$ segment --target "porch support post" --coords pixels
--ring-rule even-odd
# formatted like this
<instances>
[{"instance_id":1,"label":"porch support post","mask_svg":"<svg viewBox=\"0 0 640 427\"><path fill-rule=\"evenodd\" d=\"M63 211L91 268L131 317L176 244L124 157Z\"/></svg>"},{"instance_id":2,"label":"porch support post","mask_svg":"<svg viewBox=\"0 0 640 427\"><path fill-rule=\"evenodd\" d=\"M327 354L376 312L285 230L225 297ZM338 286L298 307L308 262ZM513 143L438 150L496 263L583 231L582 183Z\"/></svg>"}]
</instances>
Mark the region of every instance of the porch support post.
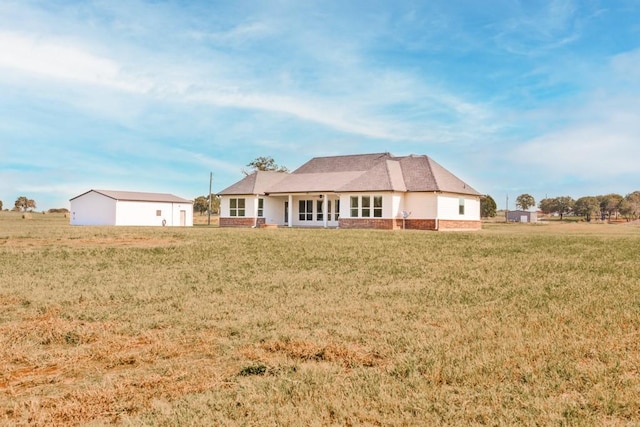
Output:
<instances>
[{"instance_id":1,"label":"porch support post","mask_svg":"<svg viewBox=\"0 0 640 427\"><path fill-rule=\"evenodd\" d=\"M258 211L259 199L259 195L255 195L254 206L254 214L253 212L254 220L254 226L252 227L257 228L258 226Z\"/></svg>"},{"instance_id":2,"label":"porch support post","mask_svg":"<svg viewBox=\"0 0 640 427\"><path fill-rule=\"evenodd\" d=\"M289 194L288 197L288 226L290 229L293 225L293 198L292 194Z\"/></svg>"},{"instance_id":3,"label":"porch support post","mask_svg":"<svg viewBox=\"0 0 640 427\"><path fill-rule=\"evenodd\" d=\"M328 198L327 194L322 194L322 198L323 202L322 206L323 220L323 227L326 228L328 227Z\"/></svg>"}]
</instances>

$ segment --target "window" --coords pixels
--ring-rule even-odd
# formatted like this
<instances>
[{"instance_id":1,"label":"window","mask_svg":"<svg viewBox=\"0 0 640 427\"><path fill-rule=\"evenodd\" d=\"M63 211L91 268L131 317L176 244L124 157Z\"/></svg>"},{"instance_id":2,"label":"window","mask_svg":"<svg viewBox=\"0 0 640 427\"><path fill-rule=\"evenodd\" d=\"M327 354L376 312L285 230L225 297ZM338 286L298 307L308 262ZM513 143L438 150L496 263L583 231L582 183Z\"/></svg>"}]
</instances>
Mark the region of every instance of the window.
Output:
<instances>
[{"instance_id":1,"label":"window","mask_svg":"<svg viewBox=\"0 0 640 427\"><path fill-rule=\"evenodd\" d=\"M459 215L464 215L465 213L465 199L463 198L459 198Z\"/></svg>"},{"instance_id":2,"label":"window","mask_svg":"<svg viewBox=\"0 0 640 427\"><path fill-rule=\"evenodd\" d=\"M340 200L336 200L335 204L334 221L338 221L339 217L340 209Z\"/></svg>"},{"instance_id":3,"label":"window","mask_svg":"<svg viewBox=\"0 0 640 427\"><path fill-rule=\"evenodd\" d=\"M359 197L357 196L351 196L350 200L351 202L351 210L350 208L351 213L350 217L358 217L359 207Z\"/></svg>"},{"instance_id":4,"label":"window","mask_svg":"<svg viewBox=\"0 0 640 427\"><path fill-rule=\"evenodd\" d=\"M160 210L156 210L156 216L158 217L162 216L162 211Z\"/></svg>"},{"instance_id":5,"label":"window","mask_svg":"<svg viewBox=\"0 0 640 427\"><path fill-rule=\"evenodd\" d=\"M323 202L322 200L318 200L316 206L316 220L319 221L323 221Z\"/></svg>"},{"instance_id":6,"label":"window","mask_svg":"<svg viewBox=\"0 0 640 427\"><path fill-rule=\"evenodd\" d=\"M302 221L311 221L313 218L313 201L311 200L300 200L299 203L299 220Z\"/></svg>"},{"instance_id":7,"label":"window","mask_svg":"<svg viewBox=\"0 0 640 427\"><path fill-rule=\"evenodd\" d=\"M351 217L358 217L367 218L372 217L381 218L383 211L383 196L376 196L364 195L362 196L351 196L350 201L351 202L350 209L350 213ZM339 209L339 200L336 203L336 220L338 219Z\"/></svg>"},{"instance_id":8,"label":"window","mask_svg":"<svg viewBox=\"0 0 640 427\"><path fill-rule=\"evenodd\" d=\"M241 198L231 198L230 201L230 216L235 217L244 217L245 215L245 199Z\"/></svg>"},{"instance_id":9,"label":"window","mask_svg":"<svg viewBox=\"0 0 640 427\"><path fill-rule=\"evenodd\" d=\"M263 198L259 198L258 201L258 205L257 216L259 217L263 217L264 215L264 200Z\"/></svg>"},{"instance_id":10,"label":"window","mask_svg":"<svg viewBox=\"0 0 640 427\"><path fill-rule=\"evenodd\" d=\"M371 215L371 208L370 210L371 204L371 197L369 196L362 196L362 212L361 216L364 217L370 217Z\"/></svg>"},{"instance_id":11,"label":"window","mask_svg":"<svg viewBox=\"0 0 640 427\"><path fill-rule=\"evenodd\" d=\"M382 216L382 196L374 196L373 199L374 204L373 211L373 216L377 218L381 218Z\"/></svg>"}]
</instances>

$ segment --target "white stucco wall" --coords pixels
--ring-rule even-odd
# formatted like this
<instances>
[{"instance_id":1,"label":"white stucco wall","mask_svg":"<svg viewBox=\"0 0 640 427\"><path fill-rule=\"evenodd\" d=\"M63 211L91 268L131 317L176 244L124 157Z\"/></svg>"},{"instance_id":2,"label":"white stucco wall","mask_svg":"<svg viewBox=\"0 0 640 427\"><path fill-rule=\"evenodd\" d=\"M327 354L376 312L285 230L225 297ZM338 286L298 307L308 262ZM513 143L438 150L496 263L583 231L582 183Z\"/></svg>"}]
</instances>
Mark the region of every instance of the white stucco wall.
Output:
<instances>
[{"instance_id":1,"label":"white stucco wall","mask_svg":"<svg viewBox=\"0 0 640 427\"><path fill-rule=\"evenodd\" d=\"M480 220L480 202L479 198L468 196L461 196L449 194L438 194L438 218L448 220L473 220L477 221ZM459 214L459 202L460 198L464 198L465 207L463 216Z\"/></svg>"},{"instance_id":2,"label":"white stucco wall","mask_svg":"<svg viewBox=\"0 0 640 427\"><path fill-rule=\"evenodd\" d=\"M410 212L409 219L432 219L436 218L437 212L437 204L438 202L436 193L418 192L413 193L405 193L403 202L405 211Z\"/></svg>"},{"instance_id":3,"label":"white stucco wall","mask_svg":"<svg viewBox=\"0 0 640 427\"><path fill-rule=\"evenodd\" d=\"M70 225L116 225L116 200L94 192L89 192L70 201Z\"/></svg>"}]
</instances>

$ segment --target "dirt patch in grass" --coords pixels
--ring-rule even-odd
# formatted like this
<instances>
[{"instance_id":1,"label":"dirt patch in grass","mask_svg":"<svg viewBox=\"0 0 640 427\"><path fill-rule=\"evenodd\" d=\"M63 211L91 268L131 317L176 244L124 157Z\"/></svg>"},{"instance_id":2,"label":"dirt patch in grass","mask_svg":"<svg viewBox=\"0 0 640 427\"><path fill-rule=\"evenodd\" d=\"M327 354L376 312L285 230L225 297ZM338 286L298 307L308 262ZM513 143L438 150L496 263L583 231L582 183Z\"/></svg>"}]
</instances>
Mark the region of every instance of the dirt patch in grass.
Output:
<instances>
[{"instance_id":1,"label":"dirt patch in grass","mask_svg":"<svg viewBox=\"0 0 640 427\"><path fill-rule=\"evenodd\" d=\"M217 337L214 333L203 331L185 337L168 330L147 330L139 334L127 334L125 325L115 322L88 322L64 318L58 309L34 315L24 315L17 320L0 324L0 395L6 396L0 400L0 423L40 425L81 424L97 420L116 422L127 416L133 415L150 409L158 399L173 400L190 393L196 393L224 383L225 372L220 372L216 358ZM3 298L2 306L19 303L9 298Z\"/></svg>"},{"instance_id":2,"label":"dirt patch in grass","mask_svg":"<svg viewBox=\"0 0 640 427\"><path fill-rule=\"evenodd\" d=\"M354 345L349 347L334 343L320 344L312 342L300 340L273 340L243 350L243 355L254 360L261 360L268 363L271 358L275 355L282 355L292 359L305 362L309 361L322 362L320 361L332 362L345 368L368 367L374 367L383 365L386 362L383 356L375 352L371 352Z\"/></svg>"},{"instance_id":3,"label":"dirt patch in grass","mask_svg":"<svg viewBox=\"0 0 640 427\"><path fill-rule=\"evenodd\" d=\"M30 248L57 247L77 248L90 247L136 247L140 248L167 247L175 245L179 243L179 239L155 236L111 236L107 237L79 238L68 238L48 239L25 237L17 237L0 239L0 247L13 248Z\"/></svg>"}]
</instances>

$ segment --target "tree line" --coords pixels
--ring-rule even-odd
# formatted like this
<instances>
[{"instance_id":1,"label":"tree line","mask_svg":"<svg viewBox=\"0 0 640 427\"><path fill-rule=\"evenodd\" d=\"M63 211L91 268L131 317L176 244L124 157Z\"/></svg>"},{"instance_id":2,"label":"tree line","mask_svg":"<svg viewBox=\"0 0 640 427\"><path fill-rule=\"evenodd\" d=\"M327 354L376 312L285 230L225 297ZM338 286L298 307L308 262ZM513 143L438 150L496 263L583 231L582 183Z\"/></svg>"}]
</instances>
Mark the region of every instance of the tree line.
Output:
<instances>
[{"instance_id":1,"label":"tree line","mask_svg":"<svg viewBox=\"0 0 640 427\"><path fill-rule=\"evenodd\" d=\"M582 216L587 221L594 219L607 220L622 218L628 220L634 220L640 218L640 191L635 191L624 196L614 193L604 195L580 197L576 200L569 196L562 196L542 199L537 206L543 213L559 215L561 220L567 215ZM496 203L490 195L486 195L481 198L481 217L496 217ZM532 207L536 206L534 197L526 193L518 196L515 204L518 209L527 210Z\"/></svg>"}]
</instances>

